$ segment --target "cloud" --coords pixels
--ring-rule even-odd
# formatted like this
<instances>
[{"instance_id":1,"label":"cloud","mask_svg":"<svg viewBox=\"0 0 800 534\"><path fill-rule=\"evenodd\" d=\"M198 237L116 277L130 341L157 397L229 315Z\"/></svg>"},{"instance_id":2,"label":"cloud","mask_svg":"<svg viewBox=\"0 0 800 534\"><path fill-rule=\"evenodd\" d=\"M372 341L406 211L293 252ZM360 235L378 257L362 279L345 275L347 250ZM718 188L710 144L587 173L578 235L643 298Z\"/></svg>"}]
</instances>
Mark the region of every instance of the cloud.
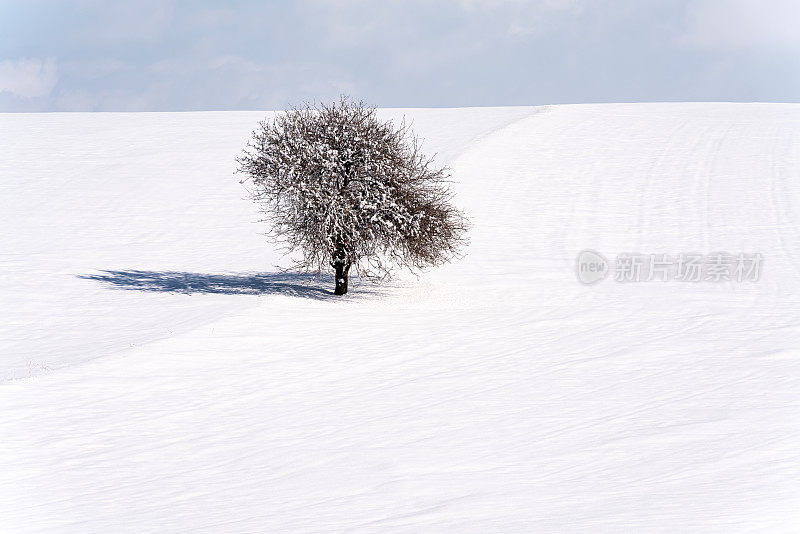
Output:
<instances>
[{"instance_id":1,"label":"cloud","mask_svg":"<svg viewBox=\"0 0 800 534\"><path fill-rule=\"evenodd\" d=\"M17 96L25 98L36 98L49 96L58 80L58 74L55 59L49 58L44 60L38 59L25 59L7 60L0 62L0 93L9 92Z\"/></svg>"},{"instance_id":2,"label":"cloud","mask_svg":"<svg viewBox=\"0 0 800 534\"><path fill-rule=\"evenodd\" d=\"M456 0L457 5L466 13L477 14L492 12L496 14L501 13L505 16L506 34L516 37L522 37L541 32L552 25L553 17L565 14L580 12L585 0Z\"/></svg>"},{"instance_id":3,"label":"cloud","mask_svg":"<svg viewBox=\"0 0 800 534\"><path fill-rule=\"evenodd\" d=\"M476 0L457 0L457 2L463 9L470 10L516 6L524 7L529 10L542 11L558 11L567 10L572 8L579 4L579 0Z\"/></svg>"},{"instance_id":4,"label":"cloud","mask_svg":"<svg viewBox=\"0 0 800 534\"><path fill-rule=\"evenodd\" d=\"M175 0L138 0L134 2L110 2L98 0L81 0L77 4L80 8L85 31L76 34L74 38L78 41L88 42L95 46L99 44L108 45L155 43L163 39L175 21Z\"/></svg>"},{"instance_id":5,"label":"cloud","mask_svg":"<svg viewBox=\"0 0 800 534\"><path fill-rule=\"evenodd\" d=\"M726 49L761 49L800 50L800 32L797 25L800 20L800 3L796 0L697 0L687 5L686 18L686 31L683 37L683 43L703 48L713 50Z\"/></svg>"}]
</instances>

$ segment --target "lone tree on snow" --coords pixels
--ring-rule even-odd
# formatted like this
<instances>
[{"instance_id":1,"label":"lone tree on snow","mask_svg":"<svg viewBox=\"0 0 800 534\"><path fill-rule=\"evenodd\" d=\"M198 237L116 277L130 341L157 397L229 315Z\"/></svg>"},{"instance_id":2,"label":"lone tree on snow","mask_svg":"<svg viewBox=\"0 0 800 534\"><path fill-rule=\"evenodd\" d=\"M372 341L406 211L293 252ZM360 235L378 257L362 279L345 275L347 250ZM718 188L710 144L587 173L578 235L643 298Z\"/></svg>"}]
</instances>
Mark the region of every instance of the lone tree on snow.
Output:
<instances>
[{"instance_id":1,"label":"lone tree on snow","mask_svg":"<svg viewBox=\"0 0 800 534\"><path fill-rule=\"evenodd\" d=\"M247 176L241 183L252 182L251 194L271 224L271 236L302 256L293 267L300 270L320 272L330 266L335 270L335 295L347 293L350 268L369 279L384 279L396 267L406 267L413 271L447 262L453 258L465 241L464 235L468 225L464 215L450 204L452 194L447 186L449 174L421 153L418 140L404 124L398 127L377 118L375 109L343 97L338 103L294 109L262 122L237 162L239 171Z\"/></svg>"}]
</instances>

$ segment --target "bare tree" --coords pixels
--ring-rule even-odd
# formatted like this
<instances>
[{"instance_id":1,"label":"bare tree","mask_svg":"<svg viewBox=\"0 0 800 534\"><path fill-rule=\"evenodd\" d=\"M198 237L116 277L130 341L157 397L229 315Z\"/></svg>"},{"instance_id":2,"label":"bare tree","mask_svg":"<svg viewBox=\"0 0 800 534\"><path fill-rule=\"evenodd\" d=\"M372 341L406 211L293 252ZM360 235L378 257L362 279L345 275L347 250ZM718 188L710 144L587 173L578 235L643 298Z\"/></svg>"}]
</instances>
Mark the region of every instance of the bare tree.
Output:
<instances>
[{"instance_id":1,"label":"bare tree","mask_svg":"<svg viewBox=\"0 0 800 534\"><path fill-rule=\"evenodd\" d=\"M249 182L251 196L260 206L271 226L271 236L302 256L294 269L319 272L329 267L335 270L335 295L346 294L351 267L363 278L383 280L398 266L415 271L450 261L464 243L468 222L461 212L451 205L452 194L448 186L448 169L435 167L432 160L421 153L419 141L404 123L398 127L377 118L375 109L342 97L339 102L330 105L308 106L279 114L274 119L262 121L238 161L240 172L247 176L241 183Z\"/></svg>"}]
</instances>

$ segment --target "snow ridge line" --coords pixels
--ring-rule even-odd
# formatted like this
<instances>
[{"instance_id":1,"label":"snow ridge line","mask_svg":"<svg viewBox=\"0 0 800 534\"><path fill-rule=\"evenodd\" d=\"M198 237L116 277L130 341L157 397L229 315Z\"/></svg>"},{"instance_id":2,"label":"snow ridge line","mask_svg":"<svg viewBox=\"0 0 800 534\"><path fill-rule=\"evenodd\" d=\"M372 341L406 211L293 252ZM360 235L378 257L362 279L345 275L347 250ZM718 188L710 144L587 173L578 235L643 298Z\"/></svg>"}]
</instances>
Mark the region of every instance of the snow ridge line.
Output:
<instances>
[{"instance_id":1,"label":"snow ridge line","mask_svg":"<svg viewBox=\"0 0 800 534\"><path fill-rule=\"evenodd\" d=\"M454 157L448 166L451 169L455 167L457 163L477 145L495 136L500 134L522 122L527 120L537 115L552 111L552 105L544 105L542 106L531 106L530 113L522 117L513 119L495 129L477 136L471 140L467 146Z\"/></svg>"}]
</instances>

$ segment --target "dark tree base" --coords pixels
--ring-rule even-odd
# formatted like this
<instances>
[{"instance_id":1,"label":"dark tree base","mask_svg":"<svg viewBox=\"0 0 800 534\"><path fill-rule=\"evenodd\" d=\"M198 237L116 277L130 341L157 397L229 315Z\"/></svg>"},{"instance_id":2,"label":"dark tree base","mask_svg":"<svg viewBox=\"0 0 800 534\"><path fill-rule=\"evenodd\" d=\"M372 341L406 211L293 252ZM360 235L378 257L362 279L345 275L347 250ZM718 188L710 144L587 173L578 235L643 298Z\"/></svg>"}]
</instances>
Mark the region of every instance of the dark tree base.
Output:
<instances>
[{"instance_id":1,"label":"dark tree base","mask_svg":"<svg viewBox=\"0 0 800 534\"><path fill-rule=\"evenodd\" d=\"M336 283L335 288L334 295L343 295L347 293L348 289L348 277L350 266L350 264L335 263L334 265L336 270Z\"/></svg>"}]
</instances>

